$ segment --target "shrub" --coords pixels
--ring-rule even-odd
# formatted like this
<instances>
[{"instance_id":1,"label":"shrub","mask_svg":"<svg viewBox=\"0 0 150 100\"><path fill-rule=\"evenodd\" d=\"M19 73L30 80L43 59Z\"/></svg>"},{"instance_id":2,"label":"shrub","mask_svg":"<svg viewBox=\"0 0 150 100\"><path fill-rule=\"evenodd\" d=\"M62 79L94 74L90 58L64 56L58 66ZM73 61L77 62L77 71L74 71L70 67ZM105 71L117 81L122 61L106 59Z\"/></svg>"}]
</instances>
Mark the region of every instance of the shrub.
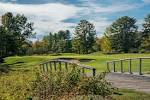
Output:
<instances>
[{"instance_id":1,"label":"shrub","mask_svg":"<svg viewBox=\"0 0 150 100\"><path fill-rule=\"evenodd\" d=\"M86 96L91 95L97 95L102 97L106 97L112 94L115 90L116 89L112 87L111 84L104 79L106 73L103 73L94 77L88 77L84 76L80 73L80 69L77 69L76 67L71 70L72 71L66 72L61 72L59 71L55 73L54 72L41 74L37 74L37 77L35 81L34 81L32 86L33 90L33 97L34 99L45 100L65 98L67 97L67 99L71 97L74 97L86 95Z\"/></svg>"},{"instance_id":2,"label":"shrub","mask_svg":"<svg viewBox=\"0 0 150 100\"><path fill-rule=\"evenodd\" d=\"M79 94L86 95L90 95L88 94L93 95L102 95L100 96L105 97L109 95L113 94L113 93L115 89L115 88L112 87L111 84L104 79L105 78L105 74L107 73L102 73L98 75L97 76L85 79L80 83L79 90Z\"/></svg>"}]
</instances>

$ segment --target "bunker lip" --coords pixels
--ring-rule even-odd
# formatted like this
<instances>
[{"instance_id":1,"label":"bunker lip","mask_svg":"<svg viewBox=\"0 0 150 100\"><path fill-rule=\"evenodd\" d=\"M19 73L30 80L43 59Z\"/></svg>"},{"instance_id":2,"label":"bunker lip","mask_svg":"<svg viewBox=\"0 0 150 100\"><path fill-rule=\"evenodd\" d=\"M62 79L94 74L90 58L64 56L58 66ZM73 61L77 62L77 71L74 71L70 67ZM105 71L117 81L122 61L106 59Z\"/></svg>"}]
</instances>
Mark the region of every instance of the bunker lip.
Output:
<instances>
[{"instance_id":1,"label":"bunker lip","mask_svg":"<svg viewBox=\"0 0 150 100\"><path fill-rule=\"evenodd\" d=\"M90 59L86 58L88 59L84 58L71 58L64 57L60 58L53 59L55 60L69 60L67 61L75 60L81 62L86 62L95 61L95 59Z\"/></svg>"}]
</instances>

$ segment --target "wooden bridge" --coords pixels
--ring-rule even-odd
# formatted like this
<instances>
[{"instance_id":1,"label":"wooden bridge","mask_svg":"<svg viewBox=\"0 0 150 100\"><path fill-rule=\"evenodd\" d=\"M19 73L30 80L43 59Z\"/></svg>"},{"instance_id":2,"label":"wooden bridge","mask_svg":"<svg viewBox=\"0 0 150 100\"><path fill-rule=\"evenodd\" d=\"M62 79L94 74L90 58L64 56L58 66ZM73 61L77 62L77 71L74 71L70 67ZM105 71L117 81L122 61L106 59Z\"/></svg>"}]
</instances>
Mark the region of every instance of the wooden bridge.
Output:
<instances>
[{"instance_id":1,"label":"wooden bridge","mask_svg":"<svg viewBox=\"0 0 150 100\"><path fill-rule=\"evenodd\" d=\"M112 85L119 88L132 89L138 91L147 92L145 93L150 93L150 75L145 75L143 71L142 72L142 68L145 62L143 62L147 59L149 59L148 62L150 62L150 57L144 57L140 58L131 58L133 59L129 58L125 59L117 60L110 61L105 64L107 64L107 68L110 73L106 76L106 80L114 84L112 84ZM133 63L133 61L136 61L137 64L138 74L135 74L135 70L133 70L133 66L136 67ZM128 67L128 73L125 72L125 67ZM117 67L120 67L119 74L117 68ZM128 62L128 64L125 63ZM116 65L119 64L119 66ZM150 64L149 67L150 69ZM110 70L111 69L113 70Z\"/></svg>"},{"instance_id":2,"label":"wooden bridge","mask_svg":"<svg viewBox=\"0 0 150 100\"><path fill-rule=\"evenodd\" d=\"M92 76L95 76L96 74L96 69L91 67L92 66L88 66L81 64L80 64L76 62L66 60L62 60L56 59L58 60L51 60L40 64L40 68L42 72L54 71L52 70L57 71L62 71L64 68L66 72L67 70L68 72L69 67L73 67L68 65L75 65L81 69L83 74L85 73L85 70L91 70L92 72Z\"/></svg>"},{"instance_id":3,"label":"wooden bridge","mask_svg":"<svg viewBox=\"0 0 150 100\"><path fill-rule=\"evenodd\" d=\"M118 60L115 60L107 62L107 68L110 73L106 76L106 80L113 83L114 86L120 88L133 89L138 91L142 91L145 92L150 93L150 77L144 76L143 77L142 66L144 64L144 60L149 59L150 59L150 57L144 57L142 58L130 58ZM85 66L87 65L80 64L77 62L75 62L67 60L62 60L59 59L55 60L51 60L40 64L40 67L42 72L57 71L64 71L62 70L68 71L72 66L70 65L75 65L80 68L82 74L83 73L84 75L85 71L86 70L90 70L92 72L92 76L95 76L96 74L96 69L90 66ZM138 67L137 65L139 75L134 75L134 71L132 70L133 64L131 63L135 60L138 61ZM125 73L124 67L125 67L124 63L127 62L128 62L127 68L128 66L128 73L130 74L121 74L124 73ZM117 72L116 65L117 61L119 63L120 71L121 73L115 73ZM112 68L114 70L109 70Z\"/></svg>"}]
</instances>

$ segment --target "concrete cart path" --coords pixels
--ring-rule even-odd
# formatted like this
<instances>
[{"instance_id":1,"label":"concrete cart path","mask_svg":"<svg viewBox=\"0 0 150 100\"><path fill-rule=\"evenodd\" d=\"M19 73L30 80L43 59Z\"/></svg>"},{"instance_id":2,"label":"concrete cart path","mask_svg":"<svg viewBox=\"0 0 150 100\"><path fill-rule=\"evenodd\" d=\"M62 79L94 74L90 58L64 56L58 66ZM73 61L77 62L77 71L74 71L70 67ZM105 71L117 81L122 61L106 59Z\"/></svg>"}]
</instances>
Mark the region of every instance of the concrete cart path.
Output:
<instances>
[{"instance_id":1,"label":"concrete cart path","mask_svg":"<svg viewBox=\"0 0 150 100\"><path fill-rule=\"evenodd\" d=\"M148 76L133 75L129 74L114 73L110 73L106 76L106 80L109 80L107 81L112 82L112 85L118 88L133 89L133 90L145 92L150 94L150 77Z\"/></svg>"}]
</instances>

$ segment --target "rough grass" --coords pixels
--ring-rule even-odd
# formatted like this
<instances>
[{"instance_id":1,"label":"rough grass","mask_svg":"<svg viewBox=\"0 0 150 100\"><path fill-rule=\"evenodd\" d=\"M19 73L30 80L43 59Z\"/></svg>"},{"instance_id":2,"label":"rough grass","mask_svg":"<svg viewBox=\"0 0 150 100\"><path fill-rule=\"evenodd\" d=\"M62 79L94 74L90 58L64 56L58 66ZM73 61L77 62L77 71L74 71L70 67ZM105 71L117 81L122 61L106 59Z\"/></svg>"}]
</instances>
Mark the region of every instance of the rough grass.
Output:
<instances>
[{"instance_id":1,"label":"rough grass","mask_svg":"<svg viewBox=\"0 0 150 100\"><path fill-rule=\"evenodd\" d=\"M113 98L117 100L149 100L150 98L150 94L146 94L141 92L136 92L132 90L122 89L120 89L119 92L121 94L117 95L113 95Z\"/></svg>"},{"instance_id":2,"label":"rough grass","mask_svg":"<svg viewBox=\"0 0 150 100\"><path fill-rule=\"evenodd\" d=\"M0 100L23 100L31 95L30 83L36 78L34 78L35 70L36 70L38 66L37 65L41 62L56 58L61 58L63 57L68 58L87 59L95 59L95 60L88 62L81 62L87 65L91 65L93 67L97 69L97 72L102 72L106 70L106 61L109 61L118 59L129 58L146 57L150 57L150 54L122 54L106 55L99 53L94 53L92 54L87 55L69 54L51 55L44 55L26 56L19 56L9 57L5 59L5 63L0 65ZM149 97L150 99L150 95L142 93L131 91L125 90L121 90L121 91L123 95L114 95L114 98L117 98L117 100L148 100ZM142 67L143 72L148 73L150 73L150 61L145 61L143 68ZM138 61L136 61L132 64L135 65L131 70L138 71ZM127 72L128 68L127 63L125 63L126 68L125 68Z\"/></svg>"}]
</instances>

